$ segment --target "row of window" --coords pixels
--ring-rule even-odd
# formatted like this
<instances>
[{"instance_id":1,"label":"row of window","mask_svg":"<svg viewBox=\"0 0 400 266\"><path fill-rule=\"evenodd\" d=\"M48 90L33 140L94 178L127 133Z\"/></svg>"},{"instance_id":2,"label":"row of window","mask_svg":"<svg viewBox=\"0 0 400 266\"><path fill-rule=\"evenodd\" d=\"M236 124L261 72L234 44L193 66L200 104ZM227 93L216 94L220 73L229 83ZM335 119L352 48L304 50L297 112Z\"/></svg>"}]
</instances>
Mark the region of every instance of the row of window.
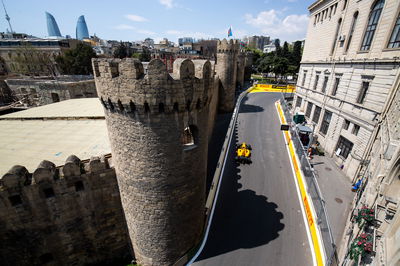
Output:
<instances>
[{"instance_id":1,"label":"row of window","mask_svg":"<svg viewBox=\"0 0 400 266\"><path fill-rule=\"evenodd\" d=\"M356 101L356 103L361 104L363 104L365 101L370 84L370 81L364 80L363 79ZM330 95L335 96L336 96L339 86L342 74L338 73L336 75L335 73L335 78L334 82ZM317 71L316 74L313 87L313 90L317 91L319 83L319 80L320 72ZM329 79L329 76L325 75L321 90L322 93L325 93ZM301 86L304 87L305 81L307 77L307 73L305 70L304 72L302 81Z\"/></svg>"},{"instance_id":2,"label":"row of window","mask_svg":"<svg viewBox=\"0 0 400 266\"><path fill-rule=\"evenodd\" d=\"M360 129L360 126L356 124L353 124L352 132L351 132L352 134L357 136ZM350 126L351 122L347 120L346 119L343 125L343 128L344 130L348 130Z\"/></svg>"},{"instance_id":3,"label":"row of window","mask_svg":"<svg viewBox=\"0 0 400 266\"><path fill-rule=\"evenodd\" d=\"M314 25L315 25L319 22L323 23L323 20L327 18L329 13L329 18L336 14L337 7L338 3L336 3L334 4L320 12L314 16Z\"/></svg>"},{"instance_id":4,"label":"row of window","mask_svg":"<svg viewBox=\"0 0 400 266\"><path fill-rule=\"evenodd\" d=\"M340 135L336 148L337 154L345 158L346 159L352 150L353 144L352 142ZM332 112L325 110L321 123L320 130L319 128L319 133L324 136L327 134L332 117ZM314 113L312 117L312 121L317 124L318 124L321 114L322 108L316 105L314 111ZM312 102L308 102L305 115L306 117L311 118L311 113L313 106ZM357 135L360 129L359 125L353 124L352 134ZM298 96L295 106L300 107L302 103L302 98ZM350 125L350 121L346 120L343 127L347 131Z\"/></svg>"},{"instance_id":5,"label":"row of window","mask_svg":"<svg viewBox=\"0 0 400 266\"><path fill-rule=\"evenodd\" d=\"M377 0L373 5L370 12L368 19L367 25L365 29L364 36L361 43L360 50L362 51L366 51L370 50L371 46L378 24L385 2L385 0ZM400 12L397 16L395 23L388 42L386 48L400 48ZM347 52L350 46L359 15L357 10L353 15L352 22L349 31L347 41L345 48L345 52ZM340 18L337 25L335 35L334 41L331 50L331 54L333 54L336 47L338 41L340 41L340 47L343 47L344 43L344 38L339 38L339 33L342 22L342 18Z\"/></svg>"}]
</instances>

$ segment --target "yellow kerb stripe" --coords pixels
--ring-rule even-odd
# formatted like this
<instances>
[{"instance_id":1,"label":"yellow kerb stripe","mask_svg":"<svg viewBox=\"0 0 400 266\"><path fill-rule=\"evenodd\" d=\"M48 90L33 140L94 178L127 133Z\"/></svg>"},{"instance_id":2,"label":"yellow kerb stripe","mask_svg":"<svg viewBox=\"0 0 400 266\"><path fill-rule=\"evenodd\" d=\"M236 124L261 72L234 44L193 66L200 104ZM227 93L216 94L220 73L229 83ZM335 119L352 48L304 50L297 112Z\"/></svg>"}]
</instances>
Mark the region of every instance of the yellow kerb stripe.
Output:
<instances>
[{"instance_id":1,"label":"yellow kerb stripe","mask_svg":"<svg viewBox=\"0 0 400 266\"><path fill-rule=\"evenodd\" d=\"M284 131L284 133L287 143L289 143L289 150L295 173L302 199L302 202L305 210L309 228L311 235L314 250L316 255L317 265L324 265L324 262L322 258L321 246L320 240L318 236L317 229L315 223L315 218L310 206L308 194L307 194L301 171L299 167L299 164L296 157L294 147L291 141L290 133L288 131ZM283 114L280 103L277 101L276 105L279 114L280 120L282 124L286 124L286 120Z\"/></svg>"}]
</instances>

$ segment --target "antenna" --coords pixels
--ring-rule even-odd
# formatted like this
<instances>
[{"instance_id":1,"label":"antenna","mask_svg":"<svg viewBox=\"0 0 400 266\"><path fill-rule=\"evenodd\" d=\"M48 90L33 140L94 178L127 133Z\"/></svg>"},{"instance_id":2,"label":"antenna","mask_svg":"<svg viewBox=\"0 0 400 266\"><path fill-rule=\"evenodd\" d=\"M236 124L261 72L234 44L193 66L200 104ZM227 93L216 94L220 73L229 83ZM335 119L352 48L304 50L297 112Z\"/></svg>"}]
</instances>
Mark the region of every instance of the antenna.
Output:
<instances>
[{"instance_id":1,"label":"antenna","mask_svg":"<svg viewBox=\"0 0 400 266\"><path fill-rule=\"evenodd\" d=\"M4 3L4 1L2 0L2 4L5 12L5 17L8 22L11 32L12 34L13 32L13 30L10 22L10 18L7 13Z\"/></svg>"}]
</instances>

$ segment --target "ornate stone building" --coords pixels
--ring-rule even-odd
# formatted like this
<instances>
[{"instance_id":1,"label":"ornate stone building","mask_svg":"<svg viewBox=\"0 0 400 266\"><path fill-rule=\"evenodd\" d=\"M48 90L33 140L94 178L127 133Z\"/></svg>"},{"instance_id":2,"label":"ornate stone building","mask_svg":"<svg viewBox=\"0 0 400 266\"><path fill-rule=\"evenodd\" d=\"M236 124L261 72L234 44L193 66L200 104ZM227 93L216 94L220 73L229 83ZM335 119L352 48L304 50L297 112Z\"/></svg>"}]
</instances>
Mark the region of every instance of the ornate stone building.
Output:
<instances>
[{"instance_id":1,"label":"ornate stone building","mask_svg":"<svg viewBox=\"0 0 400 266\"><path fill-rule=\"evenodd\" d=\"M356 193L351 214L340 250L339 259L345 266L361 262L374 265L398 265L400 261L400 219L398 208L400 201L400 144L399 140L400 116L400 62L400 0L372 0L354 1L340 0L338 1L317 1L310 6L310 18L294 103L295 108L304 112L318 137L320 143L354 183L353 189ZM370 241L372 251L361 254L357 259L354 255L355 249L362 237ZM373 213L368 222L363 217L366 208ZM357 220L361 221L361 226L357 225Z\"/></svg>"},{"instance_id":2,"label":"ornate stone building","mask_svg":"<svg viewBox=\"0 0 400 266\"><path fill-rule=\"evenodd\" d=\"M373 136L373 132L378 123L389 94L394 90L394 85L400 73L399 60L400 51L399 44L399 0L374 1L370 0L358 1L339 0L341 1L317 1L309 7L310 13L310 20L299 75L295 100L295 106L304 112L310 123L314 125L314 131L318 135L318 139L329 155L333 157L346 174L351 178L356 175L366 155L366 147L368 142Z\"/></svg>"}]
</instances>

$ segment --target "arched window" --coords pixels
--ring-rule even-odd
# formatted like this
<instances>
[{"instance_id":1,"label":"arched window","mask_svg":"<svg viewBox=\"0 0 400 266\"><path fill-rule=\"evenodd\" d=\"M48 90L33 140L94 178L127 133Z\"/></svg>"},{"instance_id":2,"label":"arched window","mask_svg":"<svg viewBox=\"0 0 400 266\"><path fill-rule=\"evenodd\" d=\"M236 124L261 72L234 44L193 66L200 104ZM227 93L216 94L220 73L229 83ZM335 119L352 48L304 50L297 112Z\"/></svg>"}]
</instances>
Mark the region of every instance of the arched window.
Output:
<instances>
[{"instance_id":1,"label":"arched window","mask_svg":"<svg viewBox=\"0 0 400 266\"><path fill-rule=\"evenodd\" d=\"M367 27L365 32L364 35L363 41L361 47L361 51L365 51L369 50L378 24L379 20L385 1L383 0L380 0L376 1L371 10L369 16Z\"/></svg>"},{"instance_id":2,"label":"arched window","mask_svg":"<svg viewBox=\"0 0 400 266\"><path fill-rule=\"evenodd\" d=\"M163 103L159 103L159 113L164 113L165 110L164 105Z\"/></svg>"},{"instance_id":3,"label":"arched window","mask_svg":"<svg viewBox=\"0 0 400 266\"><path fill-rule=\"evenodd\" d=\"M184 129L184 130L182 138L182 144L187 148L191 148L195 147L198 143L198 130L196 126L192 125L189 126Z\"/></svg>"},{"instance_id":4,"label":"arched window","mask_svg":"<svg viewBox=\"0 0 400 266\"><path fill-rule=\"evenodd\" d=\"M400 13L399 13L395 24L389 41L388 48L399 48L400 46Z\"/></svg>"},{"instance_id":5,"label":"arched window","mask_svg":"<svg viewBox=\"0 0 400 266\"><path fill-rule=\"evenodd\" d=\"M340 28L342 20L342 19L341 17L338 21L337 27L333 43L331 51L331 55L333 54L336 47L337 42Z\"/></svg>"},{"instance_id":6,"label":"arched window","mask_svg":"<svg viewBox=\"0 0 400 266\"><path fill-rule=\"evenodd\" d=\"M353 16L353 20L351 26L348 36L348 39L345 50L347 52L350 46L350 45L354 31L358 16L358 12L359 11L355 12Z\"/></svg>"}]
</instances>

